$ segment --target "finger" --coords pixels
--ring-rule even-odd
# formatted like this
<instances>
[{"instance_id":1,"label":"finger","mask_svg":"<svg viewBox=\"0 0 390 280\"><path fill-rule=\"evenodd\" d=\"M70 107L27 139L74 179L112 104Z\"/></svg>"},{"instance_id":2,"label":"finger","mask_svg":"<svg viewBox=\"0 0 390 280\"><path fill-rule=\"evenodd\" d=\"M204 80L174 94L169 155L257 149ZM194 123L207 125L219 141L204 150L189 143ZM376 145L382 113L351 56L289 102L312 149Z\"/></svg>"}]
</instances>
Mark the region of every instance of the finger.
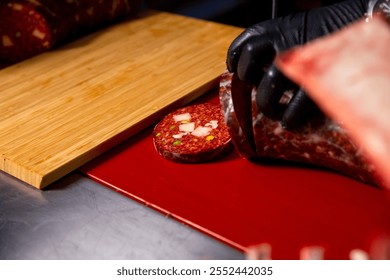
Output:
<instances>
[{"instance_id":1,"label":"finger","mask_svg":"<svg viewBox=\"0 0 390 280\"><path fill-rule=\"evenodd\" d=\"M281 119L283 111L285 107L280 102L281 98L286 91L294 89L294 85L284 74L280 72L273 63L263 77L257 89L256 99L256 103L260 111L266 116L270 118L277 119Z\"/></svg>"},{"instance_id":2,"label":"finger","mask_svg":"<svg viewBox=\"0 0 390 280\"><path fill-rule=\"evenodd\" d=\"M247 44L247 42L252 40L253 37L262 37L261 41L262 40L267 37L263 34L265 34L267 30L260 25L255 25L248 28L244 31L238 36L233 41L229 47L227 54L227 58L226 61L227 67L230 72L237 72L238 62L242 52L243 47Z\"/></svg>"},{"instance_id":3,"label":"finger","mask_svg":"<svg viewBox=\"0 0 390 280\"><path fill-rule=\"evenodd\" d=\"M283 114L282 121L282 126L289 130L295 129L302 125L307 120L309 116L313 114L317 108L314 102L310 99L302 88L301 88L292 98Z\"/></svg>"},{"instance_id":4,"label":"finger","mask_svg":"<svg viewBox=\"0 0 390 280\"><path fill-rule=\"evenodd\" d=\"M251 32L245 31L242 33L235 39L233 41L229 47L227 54L226 64L229 71L233 73L233 72L237 72L237 68L239 57L241 54L242 47L246 44L246 40L247 42L253 35Z\"/></svg>"},{"instance_id":5,"label":"finger","mask_svg":"<svg viewBox=\"0 0 390 280\"><path fill-rule=\"evenodd\" d=\"M251 84L258 84L264 72L265 67L272 63L276 53L273 46L270 41L266 40L261 36L254 36L246 42L242 49L241 53L238 59L237 71L238 77L242 80Z\"/></svg>"}]
</instances>

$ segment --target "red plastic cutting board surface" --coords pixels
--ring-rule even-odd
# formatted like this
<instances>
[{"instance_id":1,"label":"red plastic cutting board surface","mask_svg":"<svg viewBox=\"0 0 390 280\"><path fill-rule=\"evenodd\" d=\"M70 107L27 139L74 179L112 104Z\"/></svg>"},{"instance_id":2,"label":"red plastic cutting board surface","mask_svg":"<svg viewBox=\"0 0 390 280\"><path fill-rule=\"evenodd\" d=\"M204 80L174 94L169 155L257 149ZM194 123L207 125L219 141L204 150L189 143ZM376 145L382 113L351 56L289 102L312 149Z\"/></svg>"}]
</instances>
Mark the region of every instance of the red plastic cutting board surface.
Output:
<instances>
[{"instance_id":1,"label":"red plastic cutting board surface","mask_svg":"<svg viewBox=\"0 0 390 280\"><path fill-rule=\"evenodd\" d=\"M126 142L80 169L89 177L127 196L151 207L243 251L249 246L265 242L272 245L272 259L298 259L300 249L304 246L318 245L325 247L325 259L348 259L351 249L370 250L372 240L377 236L390 233L390 198L387 192L362 183L330 171L289 163L255 163L239 157L235 152L226 158L217 162L202 164L180 164L171 162L158 155L154 149L151 133L153 128L149 128ZM219 102L213 93L201 101Z\"/></svg>"}]
</instances>

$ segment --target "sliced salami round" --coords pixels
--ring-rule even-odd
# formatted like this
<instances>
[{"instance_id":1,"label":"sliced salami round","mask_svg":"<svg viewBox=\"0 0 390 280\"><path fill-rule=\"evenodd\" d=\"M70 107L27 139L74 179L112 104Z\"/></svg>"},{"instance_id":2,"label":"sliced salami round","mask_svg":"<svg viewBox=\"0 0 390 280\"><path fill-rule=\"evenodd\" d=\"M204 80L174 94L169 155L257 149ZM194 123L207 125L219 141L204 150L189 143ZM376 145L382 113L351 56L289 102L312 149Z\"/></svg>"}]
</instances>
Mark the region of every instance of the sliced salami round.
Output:
<instances>
[{"instance_id":1,"label":"sliced salami round","mask_svg":"<svg viewBox=\"0 0 390 280\"><path fill-rule=\"evenodd\" d=\"M230 135L222 115L220 106L216 104L206 103L201 104L197 104L184 107L172 112L163 118L155 127L153 133L153 143L158 153L165 158L176 162L185 163L197 163L214 161L228 155L233 149Z\"/></svg>"}]
</instances>

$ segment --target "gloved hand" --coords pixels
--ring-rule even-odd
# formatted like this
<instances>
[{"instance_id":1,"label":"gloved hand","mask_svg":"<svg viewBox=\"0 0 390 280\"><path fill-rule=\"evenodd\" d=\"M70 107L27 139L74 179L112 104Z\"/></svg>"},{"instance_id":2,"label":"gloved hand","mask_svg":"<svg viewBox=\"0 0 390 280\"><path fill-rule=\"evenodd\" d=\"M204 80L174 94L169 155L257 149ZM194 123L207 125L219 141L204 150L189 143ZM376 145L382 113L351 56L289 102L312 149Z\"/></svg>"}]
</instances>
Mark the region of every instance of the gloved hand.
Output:
<instances>
[{"instance_id":1,"label":"gloved hand","mask_svg":"<svg viewBox=\"0 0 390 280\"><path fill-rule=\"evenodd\" d=\"M230 72L236 72L239 78L244 81L257 86L257 104L262 112L268 117L281 120L284 127L292 129L302 124L316 106L307 96L303 89L292 83L281 73L273 63L274 56L280 52L295 46L304 44L309 41L333 32L352 22L363 17L367 10L369 0L348 0L337 4L270 20L256 24L248 28L234 40L228 50L227 59L227 67ZM283 93L288 90L294 91L294 95L287 107L278 103Z\"/></svg>"}]
</instances>

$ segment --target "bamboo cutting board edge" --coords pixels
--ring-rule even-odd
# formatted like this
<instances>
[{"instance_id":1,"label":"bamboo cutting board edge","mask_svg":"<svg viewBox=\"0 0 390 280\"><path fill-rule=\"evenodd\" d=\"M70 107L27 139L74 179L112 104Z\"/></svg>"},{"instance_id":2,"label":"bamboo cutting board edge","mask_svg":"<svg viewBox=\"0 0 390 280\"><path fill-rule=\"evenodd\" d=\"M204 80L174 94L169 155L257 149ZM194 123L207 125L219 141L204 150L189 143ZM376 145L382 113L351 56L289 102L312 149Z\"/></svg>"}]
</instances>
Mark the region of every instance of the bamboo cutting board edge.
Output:
<instances>
[{"instance_id":1,"label":"bamboo cutting board edge","mask_svg":"<svg viewBox=\"0 0 390 280\"><path fill-rule=\"evenodd\" d=\"M0 121L0 169L21 180L37 188L43 188L141 130L149 126L175 107L184 105L218 85L218 79L224 68L224 58L228 45L242 30L238 28L161 12L151 12L140 18L111 27L56 50L7 68L0 71L3 79L0 83L0 90L4 93L0 99L0 109L5 116ZM108 102L113 107L104 114L100 112L99 106ZM113 77L106 78L106 73L98 67L109 66L109 74ZM147 80L149 74L152 81L156 79L160 82L155 86ZM103 57L95 55L96 48L103 45L99 50ZM97 112L98 122L93 118L94 108ZM140 108L134 107L133 103L140 103ZM72 126L72 121L77 122L79 126ZM125 112L129 105L133 111ZM74 73L78 68L80 77ZM133 49L136 55L131 56ZM180 71L173 74L176 68ZM57 148L51 151L52 145ZM89 127L86 132L84 125ZM95 135L95 129L100 133ZM106 55L110 60L105 61Z\"/></svg>"},{"instance_id":2,"label":"bamboo cutting board edge","mask_svg":"<svg viewBox=\"0 0 390 280\"><path fill-rule=\"evenodd\" d=\"M216 78L185 96L173 102L157 111L153 114L145 118L140 122L136 123L129 128L117 134L113 137L96 146L94 149L90 150L69 162L66 166L61 166L57 169L39 178L37 183L43 188L54 182L58 179L73 171L95 158L101 155L126 140L145 129L151 126L164 116L174 109L178 107L184 106L209 91L215 88L218 84L218 78Z\"/></svg>"}]
</instances>

